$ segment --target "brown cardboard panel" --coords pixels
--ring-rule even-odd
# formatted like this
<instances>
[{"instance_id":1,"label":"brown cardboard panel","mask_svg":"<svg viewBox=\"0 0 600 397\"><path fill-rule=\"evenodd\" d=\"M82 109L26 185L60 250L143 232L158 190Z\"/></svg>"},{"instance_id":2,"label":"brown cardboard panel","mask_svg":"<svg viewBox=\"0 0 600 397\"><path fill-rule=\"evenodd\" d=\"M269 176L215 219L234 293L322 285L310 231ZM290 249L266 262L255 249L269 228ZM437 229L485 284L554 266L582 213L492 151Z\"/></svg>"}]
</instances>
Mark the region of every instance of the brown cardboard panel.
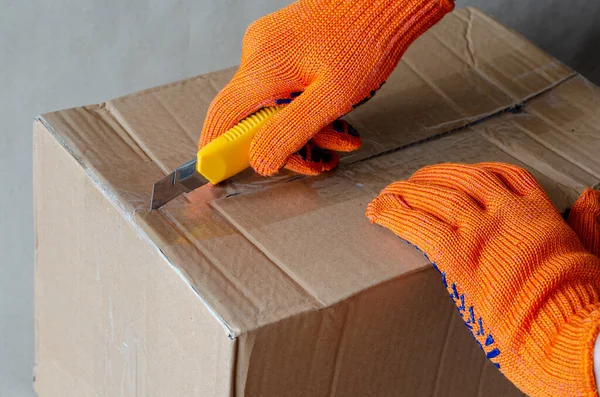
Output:
<instances>
[{"instance_id":1,"label":"brown cardboard panel","mask_svg":"<svg viewBox=\"0 0 600 397\"><path fill-rule=\"evenodd\" d=\"M328 306L358 291L428 263L414 251L405 251L402 246L391 244L396 238L370 225L364 216L364 211L373 193L342 179L333 177L320 187L319 180L310 179L264 191L255 195L243 195L213 202L214 206L237 228L287 274L320 302ZM387 243L388 249L376 251L369 248L378 246L378 242Z\"/></svg>"},{"instance_id":2,"label":"brown cardboard panel","mask_svg":"<svg viewBox=\"0 0 600 397\"><path fill-rule=\"evenodd\" d=\"M525 110L536 117L543 126L530 127L525 123L528 119L523 119L522 127L528 129L532 138L559 155L593 175L600 181L600 111L600 88L596 86L581 76L578 75L528 103Z\"/></svg>"},{"instance_id":3,"label":"brown cardboard panel","mask_svg":"<svg viewBox=\"0 0 600 397\"><path fill-rule=\"evenodd\" d=\"M487 360L475 343L444 289L437 272L430 266L428 270L397 278L332 307L316 312L308 312L241 336L238 364L247 370L236 382L238 395L272 397L278 396L295 397L313 396L334 397L359 396L387 397L392 396L479 396L487 390L496 396L522 396Z\"/></svg>"},{"instance_id":4,"label":"brown cardboard panel","mask_svg":"<svg viewBox=\"0 0 600 397\"><path fill-rule=\"evenodd\" d=\"M345 117L360 131L365 146L360 152L350 154L343 162L352 162L458 128L519 103L559 83L573 74L572 70L546 54L518 35L494 21L476 9L458 9L447 16L437 25L421 37L411 46L386 84L375 97L364 106L357 109Z\"/></svg>"},{"instance_id":5,"label":"brown cardboard panel","mask_svg":"<svg viewBox=\"0 0 600 397\"><path fill-rule=\"evenodd\" d=\"M36 122L34 145L36 248L35 285L36 367L35 387L41 396L230 396L235 342L227 338L227 332L189 285L168 266L163 256L122 214L108 199L75 160L40 124Z\"/></svg>"},{"instance_id":6,"label":"brown cardboard panel","mask_svg":"<svg viewBox=\"0 0 600 397\"><path fill-rule=\"evenodd\" d=\"M335 174L300 180L267 190L215 200L211 204L252 242L295 281L319 300L329 306L385 280L420 269L428 263L411 248L398 243L393 235L369 224L364 214L367 205L388 183L407 178L422 166L444 162L476 163L486 161L501 161L529 168L544 187L559 210L563 211L572 204L582 190L595 183L594 177L560 158L519 130L511 131L508 141L523 149L518 158L513 156L514 151L505 149L488 135L497 125L496 119L490 119L474 127L392 153L340 168ZM550 174L544 166L551 164L554 172ZM513 119L521 116L509 115ZM290 241L301 242L294 245Z\"/></svg>"},{"instance_id":7,"label":"brown cardboard panel","mask_svg":"<svg viewBox=\"0 0 600 397\"><path fill-rule=\"evenodd\" d=\"M466 8L453 13L446 23L452 24L452 28L448 28L448 34L439 34L434 30L435 36L460 59L469 65L471 71L480 76L516 101L530 97L532 93L541 92L546 87L562 80L573 73L571 69L557 60L552 58L518 34L495 21L477 9L471 8ZM461 36L462 40L456 38Z\"/></svg>"}]
</instances>

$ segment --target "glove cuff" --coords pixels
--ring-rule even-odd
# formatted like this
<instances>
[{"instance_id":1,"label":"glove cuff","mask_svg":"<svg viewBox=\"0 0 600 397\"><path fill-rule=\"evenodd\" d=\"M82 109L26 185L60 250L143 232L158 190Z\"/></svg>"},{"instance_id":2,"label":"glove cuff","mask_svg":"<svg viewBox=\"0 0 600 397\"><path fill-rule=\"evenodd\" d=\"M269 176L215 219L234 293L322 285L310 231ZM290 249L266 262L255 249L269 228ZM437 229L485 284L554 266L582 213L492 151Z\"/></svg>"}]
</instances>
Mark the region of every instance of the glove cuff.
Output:
<instances>
[{"instance_id":1,"label":"glove cuff","mask_svg":"<svg viewBox=\"0 0 600 397\"><path fill-rule=\"evenodd\" d=\"M513 356L515 360L524 360L529 363L525 365L515 363L521 371L521 376L513 378L516 386L527 385L527 390L540 390L539 395L590 396L598 396L594 370L594 349L596 340L600 331L600 304L582 310L572 317L557 330L553 337L548 339L540 334L544 332L538 329L532 332L529 339L521 347L518 354ZM555 325L546 324L547 328Z\"/></svg>"}]
</instances>

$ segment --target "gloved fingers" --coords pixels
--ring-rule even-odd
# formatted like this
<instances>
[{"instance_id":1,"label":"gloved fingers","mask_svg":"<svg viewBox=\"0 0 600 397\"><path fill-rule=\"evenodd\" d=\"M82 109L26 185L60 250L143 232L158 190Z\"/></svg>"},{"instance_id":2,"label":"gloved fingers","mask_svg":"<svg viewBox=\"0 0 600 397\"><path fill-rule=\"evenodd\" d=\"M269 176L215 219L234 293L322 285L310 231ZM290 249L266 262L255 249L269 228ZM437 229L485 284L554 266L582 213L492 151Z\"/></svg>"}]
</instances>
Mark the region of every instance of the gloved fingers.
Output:
<instances>
[{"instance_id":1,"label":"gloved fingers","mask_svg":"<svg viewBox=\"0 0 600 397\"><path fill-rule=\"evenodd\" d=\"M511 193L506 187L493 173L475 165L450 163L444 163L425 167L414 173L409 179L409 181L422 184L429 184L462 191L469 195L481 206L485 208L496 204L500 205L505 202L501 200Z\"/></svg>"},{"instance_id":2,"label":"gloved fingers","mask_svg":"<svg viewBox=\"0 0 600 397\"><path fill-rule=\"evenodd\" d=\"M461 190L446 188L446 187L403 181L399 181L390 185L383 190L381 194L392 194L402 198L402 199L410 208L424 212L433 216L442 222L456 228L468 222L477 223L477 219L481 216L482 210L476 202L467 194Z\"/></svg>"},{"instance_id":3,"label":"gloved fingers","mask_svg":"<svg viewBox=\"0 0 600 397\"><path fill-rule=\"evenodd\" d=\"M285 166L285 168L301 174L313 176L334 169L339 163L339 157L336 151L340 151L347 152L359 149L362 143L357 131L348 123L342 120L336 120L317 133L315 137L289 158Z\"/></svg>"},{"instance_id":4,"label":"gloved fingers","mask_svg":"<svg viewBox=\"0 0 600 397\"><path fill-rule=\"evenodd\" d=\"M289 158L285 166L285 168L304 175L314 176L334 169L339 163L339 157L336 151L342 151L347 152L359 149L362 143L357 131L345 121L341 120L336 120L317 133L315 137Z\"/></svg>"},{"instance_id":5,"label":"gloved fingers","mask_svg":"<svg viewBox=\"0 0 600 397\"><path fill-rule=\"evenodd\" d=\"M362 141L357 130L352 127L347 121L338 119L324 128L316 134L312 140L313 143L321 148L333 150L341 152L350 152L358 149L362 146Z\"/></svg>"},{"instance_id":6,"label":"gloved fingers","mask_svg":"<svg viewBox=\"0 0 600 397\"><path fill-rule=\"evenodd\" d=\"M297 152L320 131L339 117L346 109L339 110L339 107L331 106L331 100L337 96L331 92L331 88L322 82L316 82L309 86L305 91L266 122L262 129L255 135L250 148L250 162L253 168L259 173L266 176L274 174L286 164L292 155Z\"/></svg>"},{"instance_id":7,"label":"gloved fingers","mask_svg":"<svg viewBox=\"0 0 600 397\"><path fill-rule=\"evenodd\" d=\"M507 188L517 195L524 196L543 192L543 189L535 178L530 172L523 168L510 164L495 162L476 163L475 165L491 172L502 181Z\"/></svg>"},{"instance_id":8,"label":"gloved fingers","mask_svg":"<svg viewBox=\"0 0 600 397\"><path fill-rule=\"evenodd\" d=\"M285 168L303 175L315 176L323 172L329 171L335 168L339 162L339 157L337 153L331 150L321 148L316 145L310 140L308 143L290 157L286 163Z\"/></svg>"},{"instance_id":9,"label":"gloved fingers","mask_svg":"<svg viewBox=\"0 0 600 397\"><path fill-rule=\"evenodd\" d=\"M592 188L587 188L580 196L572 208L579 212L579 208L585 209L585 213L596 218L600 221L600 191Z\"/></svg>"},{"instance_id":10,"label":"gloved fingers","mask_svg":"<svg viewBox=\"0 0 600 397\"><path fill-rule=\"evenodd\" d=\"M366 215L370 222L378 224L389 229L401 238L416 246L421 250L434 262L440 257L440 243L448 241L453 237L453 230L451 226L446 223L441 221L434 216L424 211L410 207L400 195L382 193L369 204L366 211Z\"/></svg>"},{"instance_id":11,"label":"gloved fingers","mask_svg":"<svg viewBox=\"0 0 600 397\"><path fill-rule=\"evenodd\" d=\"M333 151L351 151L360 148L362 142L356 130L344 120L336 120L318 132L313 140L291 155L286 163L285 168L306 175L314 175L331 170L339 164L339 156ZM245 105L241 102L233 100L231 103L234 107L228 107L228 98L237 97L248 82L244 75L237 75L214 100L209 111L206 125L210 125L208 119L214 116L212 125L224 125L224 127L205 127L206 135L204 131L200 141L201 147L253 112L259 108L271 106L284 106L288 105L301 95L303 91L292 91L284 93L271 94L271 98L260 100L261 106L251 105L258 99L257 95L266 94L260 91L251 93L250 98L255 97L255 101L249 100ZM231 111L227 118L227 110Z\"/></svg>"},{"instance_id":12,"label":"gloved fingers","mask_svg":"<svg viewBox=\"0 0 600 397\"><path fill-rule=\"evenodd\" d=\"M301 84L288 80L281 76L255 72L246 68L241 68L227 85L217 95L210 105L199 142L200 148L233 127L243 119L264 107L275 105L282 98L290 97L295 93L299 93L302 89Z\"/></svg>"}]
</instances>

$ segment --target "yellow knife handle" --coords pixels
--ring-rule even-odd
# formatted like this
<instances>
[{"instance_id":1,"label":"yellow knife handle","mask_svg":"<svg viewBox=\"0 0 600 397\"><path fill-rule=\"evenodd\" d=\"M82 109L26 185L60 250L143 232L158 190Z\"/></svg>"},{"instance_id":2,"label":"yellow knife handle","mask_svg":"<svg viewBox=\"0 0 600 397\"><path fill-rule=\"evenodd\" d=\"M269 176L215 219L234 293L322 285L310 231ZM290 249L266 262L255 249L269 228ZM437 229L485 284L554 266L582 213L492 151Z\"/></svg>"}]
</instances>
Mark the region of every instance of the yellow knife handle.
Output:
<instances>
[{"instance_id":1,"label":"yellow knife handle","mask_svg":"<svg viewBox=\"0 0 600 397\"><path fill-rule=\"evenodd\" d=\"M235 126L215 139L198 151L197 156L196 170L210 182L216 184L225 180L241 172L250 166L249 155L250 144L255 135L265 122L282 109L278 107L268 107L262 109L242 120Z\"/></svg>"}]
</instances>

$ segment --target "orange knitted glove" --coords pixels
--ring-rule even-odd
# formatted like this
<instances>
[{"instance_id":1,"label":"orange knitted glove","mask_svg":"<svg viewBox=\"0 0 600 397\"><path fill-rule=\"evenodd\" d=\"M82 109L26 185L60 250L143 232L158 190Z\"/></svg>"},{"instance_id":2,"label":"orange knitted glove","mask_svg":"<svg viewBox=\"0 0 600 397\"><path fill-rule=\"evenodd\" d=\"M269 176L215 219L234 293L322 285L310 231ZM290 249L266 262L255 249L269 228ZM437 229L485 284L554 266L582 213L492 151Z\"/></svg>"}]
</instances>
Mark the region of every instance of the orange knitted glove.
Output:
<instances>
[{"instance_id":1,"label":"orange knitted glove","mask_svg":"<svg viewBox=\"0 0 600 397\"><path fill-rule=\"evenodd\" d=\"M600 191L588 188L582 194L571 209L568 219L568 223L578 236L584 247L593 254L600 257Z\"/></svg>"},{"instance_id":2,"label":"orange knitted glove","mask_svg":"<svg viewBox=\"0 0 600 397\"><path fill-rule=\"evenodd\" d=\"M597 396L593 367L593 347L600 328L600 260L585 250L574 233L563 220L533 176L524 170L507 164L486 163L477 165L442 164L421 169L408 180L391 184L368 206L367 215L372 222L382 225L423 250L441 274L443 282L472 334L489 359L521 390L531 396Z\"/></svg>"},{"instance_id":3,"label":"orange knitted glove","mask_svg":"<svg viewBox=\"0 0 600 397\"><path fill-rule=\"evenodd\" d=\"M339 129L348 130L347 125L336 129L336 120L372 97L388 77L409 45L420 35L437 22L455 6L453 0L299 0L286 8L262 18L252 24L245 35L240 68L232 80L216 97L209 109L199 144L202 147L233 126L242 119L263 107L277 105L287 107L266 123L253 140L250 150L250 163L257 172L264 175L272 175L284 166L302 173L313 174L320 170L319 166L305 159L300 155L293 156L312 139L312 145L326 149L327 157L335 163L337 158L330 151L345 151L357 149L361 141L349 133L336 133ZM331 163L321 169L330 169Z\"/></svg>"}]
</instances>

